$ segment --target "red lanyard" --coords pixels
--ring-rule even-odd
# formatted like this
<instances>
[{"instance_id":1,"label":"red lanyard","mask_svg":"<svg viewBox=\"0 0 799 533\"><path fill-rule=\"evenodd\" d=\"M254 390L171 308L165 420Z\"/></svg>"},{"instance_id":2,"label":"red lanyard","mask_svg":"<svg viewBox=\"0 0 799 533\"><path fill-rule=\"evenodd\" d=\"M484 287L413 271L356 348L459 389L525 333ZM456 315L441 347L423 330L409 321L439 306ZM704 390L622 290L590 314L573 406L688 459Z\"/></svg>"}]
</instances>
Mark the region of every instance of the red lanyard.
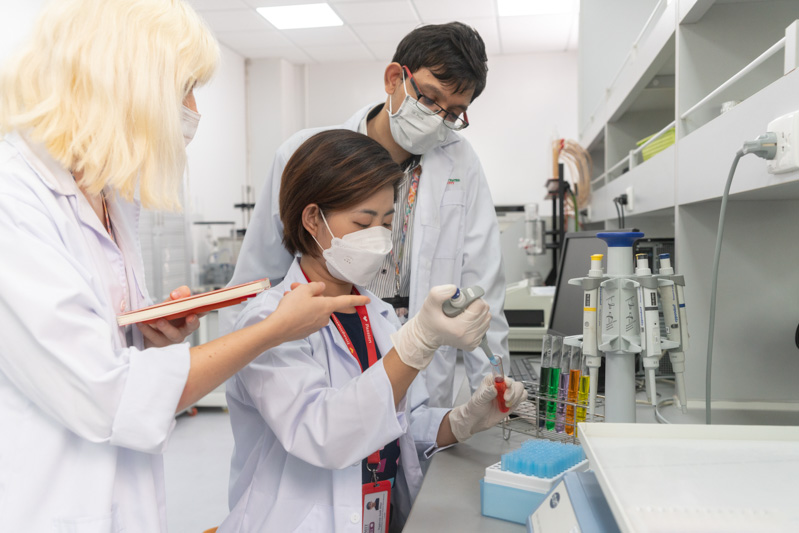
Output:
<instances>
[{"instance_id":1,"label":"red lanyard","mask_svg":"<svg viewBox=\"0 0 799 533\"><path fill-rule=\"evenodd\" d=\"M370 367L374 365L377 361L376 345L375 344L367 311L365 306L357 306L356 310L362 323L367 350L368 362ZM364 371L360 362L353 344L338 318L333 313L331 317L334 322L346 345L360 367L362 372ZM379 450L368 456L367 464L380 464L380 459ZM356 295L360 295L359 291L353 286L352 293ZM310 280L303 270L302 272L306 279L310 284Z\"/></svg>"},{"instance_id":2,"label":"red lanyard","mask_svg":"<svg viewBox=\"0 0 799 533\"><path fill-rule=\"evenodd\" d=\"M365 306L357 306L356 311L360 319L363 328L369 367L373 366L377 361L377 355L376 348L367 311ZM361 364L353 344L338 318L333 313L331 317L345 343L345 344L363 372L365 370ZM353 285L352 293L356 295L360 295L359 291ZM303 270L303 272L306 279L310 284L310 280Z\"/></svg>"}]
</instances>

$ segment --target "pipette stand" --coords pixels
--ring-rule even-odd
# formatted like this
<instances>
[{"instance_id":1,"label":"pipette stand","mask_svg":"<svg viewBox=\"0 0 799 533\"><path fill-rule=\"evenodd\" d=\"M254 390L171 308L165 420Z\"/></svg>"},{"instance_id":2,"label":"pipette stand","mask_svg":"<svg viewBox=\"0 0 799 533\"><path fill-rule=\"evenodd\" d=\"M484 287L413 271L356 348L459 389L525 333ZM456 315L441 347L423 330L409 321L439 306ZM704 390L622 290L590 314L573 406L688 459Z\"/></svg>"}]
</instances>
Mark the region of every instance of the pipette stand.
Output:
<instances>
[{"instance_id":1,"label":"pipette stand","mask_svg":"<svg viewBox=\"0 0 799 533\"><path fill-rule=\"evenodd\" d=\"M601 277L597 310L594 314L596 321L596 328L584 327L583 346L589 345L585 337L588 331L596 335L597 355L605 358L605 422L635 423L635 355L639 353L649 358L649 362L658 360L662 351L678 347L680 343L660 338L659 321L646 312L649 303L643 299L644 288L652 289L652 273L640 274L648 270L640 270L637 276L633 271L632 244L645 235L638 232L597 233L598 238L605 240L608 246L607 273ZM571 279L569 284L583 286L585 291L595 287L599 277L593 270L591 277ZM657 402L653 379L647 388L652 402ZM593 378L590 383L592 400L596 398L597 380ZM651 346L647 351L647 338ZM590 316L584 311L584 317ZM589 416L595 414L589 410Z\"/></svg>"}]
</instances>

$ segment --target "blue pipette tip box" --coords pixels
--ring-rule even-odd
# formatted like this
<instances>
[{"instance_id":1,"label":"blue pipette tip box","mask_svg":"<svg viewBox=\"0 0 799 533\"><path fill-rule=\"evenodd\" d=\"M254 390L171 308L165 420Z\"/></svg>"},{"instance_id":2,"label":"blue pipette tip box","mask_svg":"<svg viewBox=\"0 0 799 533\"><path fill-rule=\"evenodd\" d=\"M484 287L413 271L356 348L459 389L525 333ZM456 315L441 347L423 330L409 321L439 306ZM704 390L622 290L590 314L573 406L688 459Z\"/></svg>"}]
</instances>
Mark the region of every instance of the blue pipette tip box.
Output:
<instances>
[{"instance_id":1,"label":"blue pipette tip box","mask_svg":"<svg viewBox=\"0 0 799 533\"><path fill-rule=\"evenodd\" d=\"M486 468L486 475L480 482L482 515L497 518L525 525L527 518L539 505L554 485L567 471L588 471L588 463L581 446L544 440L531 439L523 443L520 448L504 454L499 462Z\"/></svg>"}]
</instances>

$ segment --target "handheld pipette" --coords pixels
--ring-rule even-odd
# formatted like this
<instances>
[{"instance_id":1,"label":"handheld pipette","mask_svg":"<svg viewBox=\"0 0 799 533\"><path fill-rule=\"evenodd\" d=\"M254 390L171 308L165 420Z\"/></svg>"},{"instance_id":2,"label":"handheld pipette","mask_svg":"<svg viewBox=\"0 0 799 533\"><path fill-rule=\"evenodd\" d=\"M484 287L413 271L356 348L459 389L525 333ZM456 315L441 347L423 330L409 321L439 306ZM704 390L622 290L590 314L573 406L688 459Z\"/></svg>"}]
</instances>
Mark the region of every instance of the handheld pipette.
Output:
<instances>
[{"instance_id":1,"label":"handheld pipette","mask_svg":"<svg viewBox=\"0 0 799 533\"><path fill-rule=\"evenodd\" d=\"M477 286L473 286L462 290L457 288L454 295L448 300L443 303L442 309L445 315L449 317L454 317L459 315L474 301L481 298L485 293L481 287ZM486 335L481 340L480 346L488 358L491 365L497 396L500 411L506 413L510 409L506 406L504 396L506 389L505 376L501 358L494 355L490 348Z\"/></svg>"},{"instance_id":2,"label":"handheld pipette","mask_svg":"<svg viewBox=\"0 0 799 533\"><path fill-rule=\"evenodd\" d=\"M641 330L641 342L643 363L646 373L646 388L652 406L657 405L655 371L659 364L659 360L661 355L659 310L657 298L658 283L657 279L652 277L648 262L648 255L638 253L636 257L637 265L635 273L639 278L638 297L639 315Z\"/></svg>"},{"instance_id":3,"label":"handheld pipette","mask_svg":"<svg viewBox=\"0 0 799 533\"><path fill-rule=\"evenodd\" d=\"M680 348L669 350L669 358L675 374L675 382L682 412L687 413L685 382L684 374L685 366L685 352L688 347L687 319L684 298L684 276L674 276L674 270L670 262L670 256L667 252L659 255L660 263L660 279L667 282L659 287L668 334L668 340L680 343Z\"/></svg>"},{"instance_id":4,"label":"handheld pipette","mask_svg":"<svg viewBox=\"0 0 799 533\"><path fill-rule=\"evenodd\" d=\"M591 258L591 266L588 277L593 279L583 278L584 298L583 321L583 352L586 366L588 370L587 379L589 386L588 396L589 416L593 418L595 412L595 408L598 384L598 373L602 358L598 354L598 335L597 322L598 294L603 275L602 262L603 254L593 254Z\"/></svg>"}]
</instances>

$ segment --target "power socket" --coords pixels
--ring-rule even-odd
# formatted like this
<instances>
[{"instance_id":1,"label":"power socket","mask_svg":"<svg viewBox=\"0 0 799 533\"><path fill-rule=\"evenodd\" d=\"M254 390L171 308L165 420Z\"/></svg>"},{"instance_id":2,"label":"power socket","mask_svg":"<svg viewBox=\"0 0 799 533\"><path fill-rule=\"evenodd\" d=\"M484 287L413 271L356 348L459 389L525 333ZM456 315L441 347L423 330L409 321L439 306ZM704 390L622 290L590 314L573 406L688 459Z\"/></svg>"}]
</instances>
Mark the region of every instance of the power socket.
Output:
<instances>
[{"instance_id":1,"label":"power socket","mask_svg":"<svg viewBox=\"0 0 799 533\"><path fill-rule=\"evenodd\" d=\"M627 203L625 209L630 212L634 211L634 202L633 187L631 186L625 189L625 193L627 197Z\"/></svg>"},{"instance_id":2,"label":"power socket","mask_svg":"<svg viewBox=\"0 0 799 533\"><path fill-rule=\"evenodd\" d=\"M777 134L777 154L775 158L767 161L767 171L772 174L780 174L799 170L799 111L795 111L778 118L769 123L767 131Z\"/></svg>"}]
</instances>

